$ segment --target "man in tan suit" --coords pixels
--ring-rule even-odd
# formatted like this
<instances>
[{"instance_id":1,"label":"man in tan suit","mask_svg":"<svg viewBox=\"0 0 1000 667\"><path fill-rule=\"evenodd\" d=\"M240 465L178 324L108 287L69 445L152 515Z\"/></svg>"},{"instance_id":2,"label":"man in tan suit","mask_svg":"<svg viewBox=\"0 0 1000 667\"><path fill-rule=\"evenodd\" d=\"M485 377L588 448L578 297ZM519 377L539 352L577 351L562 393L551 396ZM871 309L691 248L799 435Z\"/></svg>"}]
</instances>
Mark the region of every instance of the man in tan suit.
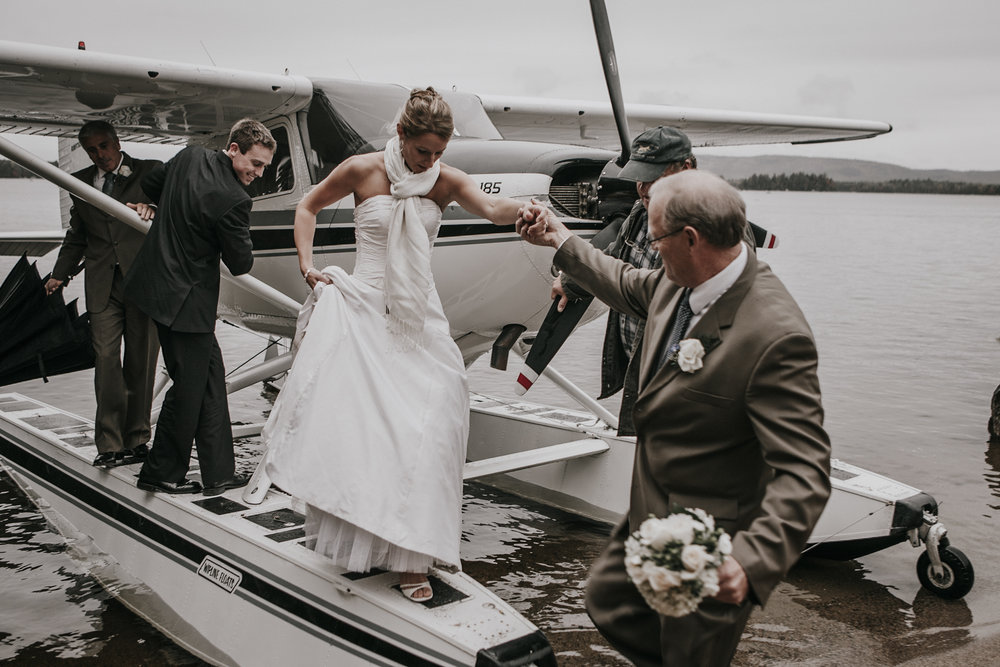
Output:
<instances>
[{"instance_id":1,"label":"man in tan suit","mask_svg":"<svg viewBox=\"0 0 1000 667\"><path fill-rule=\"evenodd\" d=\"M815 343L805 318L780 280L742 243L746 223L744 202L737 191L720 178L706 172L687 171L661 179L652 189L649 210L649 241L664 259L661 270L638 269L605 255L568 231L546 208L526 206L517 228L526 241L558 248L554 264L612 308L648 319L639 354L632 359L625 379L639 390L633 414L638 437L629 512L616 527L605 550L592 567L586 593L587 608L595 624L615 648L638 665L728 665L754 603L762 605L798 557L828 499L830 444L823 427ZM733 550L719 570L720 592L688 616L677 618L661 616L649 608L625 572L623 542L649 515L664 516L675 506L703 508L732 536ZM704 354L679 357L680 340L698 340Z\"/></svg>"},{"instance_id":2,"label":"man in tan suit","mask_svg":"<svg viewBox=\"0 0 1000 667\"><path fill-rule=\"evenodd\" d=\"M86 305L90 320L95 359L95 389L97 408L95 422L96 466L111 467L144 459L151 433L150 414L157 357L159 350L155 328L150 318L123 297L123 278L133 267L133 262L145 237L142 233L84 201L74 198L69 227L50 278L44 286L48 294L57 290L72 278L80 261L84 260ZM141 179L160 161L133 159L122 151L115 129L105 121L90 121L79 130L78 140L94 164L72 175L135 209L144 220L152 219L154 212L140 186ZM121 356L124 338L124 362Z\"/></svg>"}]
</instances>

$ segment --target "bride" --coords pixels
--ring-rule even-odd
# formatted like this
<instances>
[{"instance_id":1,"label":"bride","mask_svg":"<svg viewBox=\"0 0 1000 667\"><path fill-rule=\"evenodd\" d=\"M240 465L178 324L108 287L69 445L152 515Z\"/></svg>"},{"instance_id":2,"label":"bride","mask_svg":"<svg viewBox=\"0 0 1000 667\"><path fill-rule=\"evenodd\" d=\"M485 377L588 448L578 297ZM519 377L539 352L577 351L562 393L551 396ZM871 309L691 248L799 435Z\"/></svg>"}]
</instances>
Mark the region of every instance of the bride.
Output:
<instances>
[{"instance_id":1,"label":"bride","mask_svg":"<svg viewBox=\"0 0 1000 667\"><path fill-rule=\"evenodd\" d=\"M458 569L463 471L468 433L468 391L463 360L451 336L430 269L430 255L444 208L454 201L471 213L501 225L514 225L522 202L485 195L470 176L439 161L454 130L450 107L433 88L412 91L385 151L350 157L333 170L297 207L293 228L300 269L313 292L299 317L297 356L263 432L269 448L267 470L275 484L307 503L306 533L315 540L314 549L348 570L359 572L379 568L400 573L400 590L408 598L422 603L434 594L426 574L435 563ZM353 192L358 255L352 275L335 266L319 270L313 264L313 242L317 212Z\"/></svg>"}]
</instances>

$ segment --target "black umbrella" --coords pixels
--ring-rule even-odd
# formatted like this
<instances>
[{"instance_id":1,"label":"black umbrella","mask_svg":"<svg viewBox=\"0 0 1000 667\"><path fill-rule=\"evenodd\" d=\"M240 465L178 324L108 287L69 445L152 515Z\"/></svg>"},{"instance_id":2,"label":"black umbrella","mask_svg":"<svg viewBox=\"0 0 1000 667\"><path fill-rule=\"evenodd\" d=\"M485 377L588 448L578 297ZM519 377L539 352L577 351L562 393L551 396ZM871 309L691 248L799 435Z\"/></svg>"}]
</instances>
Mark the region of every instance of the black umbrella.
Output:
<instances>
[{"instance_id":1,"label":"black umbrella","mask_svg":"<svg viewBox=\"0 0 1000 667\"><path fill-rule=\"evenodd\" d=\"M49 376L91 368L95 365L88 318L78 314L75 300L68 305L64 303L61 289L48 296L44 290L45 279L41 278L34 263L29 264L26 256L22 256L0 287L0 386L40 378L47 382Z\"/></svg>"}]
</instances>

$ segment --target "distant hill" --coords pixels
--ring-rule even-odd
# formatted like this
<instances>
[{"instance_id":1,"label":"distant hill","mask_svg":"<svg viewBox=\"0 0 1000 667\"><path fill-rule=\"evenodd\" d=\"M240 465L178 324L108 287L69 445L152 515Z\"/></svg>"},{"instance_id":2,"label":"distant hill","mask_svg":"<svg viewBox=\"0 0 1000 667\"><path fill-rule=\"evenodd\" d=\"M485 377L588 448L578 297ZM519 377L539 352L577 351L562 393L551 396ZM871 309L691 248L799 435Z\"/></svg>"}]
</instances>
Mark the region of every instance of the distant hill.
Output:
<instances>
[{"instance_id":1,"label":"distant hill","mask_svg":"<svg viewBox=\"0 0 1000 667\"><path fill-rule=\"evenodd\" d=\"M785 156L774 155L770 156L736 157L696 153L700 167L717 174L731 181L739 181L754 175L807 174L823 174L838 182L882 182L896 180L925 180L980 184L1000 184L1000 171L919 170L886 163L846 159ZM5 159L0 159L0 178L36 176Z\"/></svg>"},{"instance_id":2,"label":"distant hill","mask_svg":"<svg viewBox=\"0 0 1000 667\"><path fill-rule=\"evenodd\" d=\"M734 157L704 154L696 152L699 167L717 174L731 181L742 180L756 174L771 175L800 173L813 174L824 174L837 182L881 182L893 180L920 180L927 179L937 181L985 184L1000 184L1000 171L962 171L938 169L932 170L918 170L891 164L847 159L783 156Z\"/></svg>"}]
</instances>

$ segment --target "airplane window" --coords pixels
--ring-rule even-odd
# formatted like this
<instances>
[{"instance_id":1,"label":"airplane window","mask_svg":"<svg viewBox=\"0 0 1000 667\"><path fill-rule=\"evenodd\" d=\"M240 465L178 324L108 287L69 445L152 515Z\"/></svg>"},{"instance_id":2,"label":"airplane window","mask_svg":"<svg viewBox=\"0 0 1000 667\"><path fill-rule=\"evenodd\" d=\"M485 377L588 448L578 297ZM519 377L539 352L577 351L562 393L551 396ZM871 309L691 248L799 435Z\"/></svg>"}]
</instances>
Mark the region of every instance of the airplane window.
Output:
<instances>
[{"instance_id":1,"label":"airplane window","mask_svg":"<svg viewBox=\"0 0 1000 667\"><path fill-rule=\"evenodd\" d=\"M269 128L277 144L275 153L271 163L264 171L263 175L251 183L247 189L250 195L254 198L291 190L294 186L294 177L287 130L283 125Z\"/></svg>"},{"instance_id":2,"label":"airplane window","mask_svg":"<svg viewBox=\"0 0 1000 667\"><path fill-rule=\"evenodd\" d=\"M309 159L310 175L314 183L318 183L343 160L352 155L376 150L350 125L332 104L324 91L316 88L308 113L306 121L308 131Z\"/></svg>"}]
</instances>

